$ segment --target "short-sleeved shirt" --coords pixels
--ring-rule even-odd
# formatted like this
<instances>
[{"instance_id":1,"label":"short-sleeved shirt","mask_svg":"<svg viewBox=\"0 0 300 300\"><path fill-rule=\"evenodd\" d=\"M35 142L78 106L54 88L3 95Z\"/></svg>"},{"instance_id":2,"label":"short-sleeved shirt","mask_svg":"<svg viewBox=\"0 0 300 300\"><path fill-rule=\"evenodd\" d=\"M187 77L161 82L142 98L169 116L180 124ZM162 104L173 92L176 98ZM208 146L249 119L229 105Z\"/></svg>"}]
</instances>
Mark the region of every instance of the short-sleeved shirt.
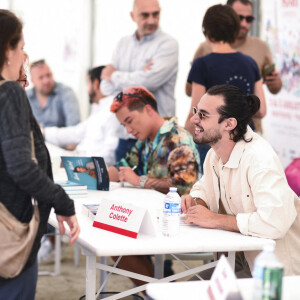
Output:
<instances>
[{"instance_id":1,"label":"short-sleeved shirt","mask_svg":"<svg viewBox=\"0 0 300 300\"><path fill-rule=\"evenodd\" d=\"M150 178L171 178L173 183L177 188L180 195L188 193L193 185L200 176L199 169L199 155L190 133L176 123L175 118L171 118L170 120L165 121L163 125L159 130L153 142L148 139L141 141L138 140L134 147L127 153L125 158L121 159L116 166L137 166L136 172L139 176L146 175Z\"/></svg>"},{"instance_id":2,"label":"short-sleeved shirt","mask_svg":"<svg viewBox=\"0 0 300 300\"><path fill-rule=\"evenodd\" d=\"M196 59L193 64L188 77L188 82L194 82L203 85L208 89L214 85L223 84L230 84L238 87L247 94L252 94L254 91L254 86L256 81L260 80L260 74L256 62L250 57L239 52L233 53L211 53L205 56Z\"/></svg>"}]
</instances>

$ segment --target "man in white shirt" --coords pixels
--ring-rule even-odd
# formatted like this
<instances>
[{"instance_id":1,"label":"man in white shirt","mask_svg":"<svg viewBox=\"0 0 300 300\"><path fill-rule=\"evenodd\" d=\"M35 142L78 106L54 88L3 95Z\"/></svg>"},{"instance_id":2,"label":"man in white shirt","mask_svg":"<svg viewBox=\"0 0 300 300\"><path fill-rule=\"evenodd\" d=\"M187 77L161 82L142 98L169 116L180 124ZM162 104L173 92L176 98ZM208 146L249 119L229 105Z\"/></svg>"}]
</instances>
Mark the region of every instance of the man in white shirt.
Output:
<instances>
[{"instance_id":1,"label":"man in white shirt","mask_svg":"<svg viewBox=\"0 0 300 300\"><path fill-rule=\"evenodd\" d=\"M119 42L114 52L112 59L112 63L105 68L102 73L101 91L106 95L116 95L123 90L131 86L143 86L153 93L157 101L159 114L164 117L170 117L175 116L175 105L174 90L176 81L178 66L178 45L177 41L159 29L160 10L160 6L157 0L134 0L133 10L130 14L132 19L137 25L137 29L133 35L123 37ZM121 159L131 147L125 149L126 145L124 141L131 137L124 131L119 133L120 141L120 147L124 146L124 151L117 154L117 160Z\"/></svg>"},{"instance_id":2,"label":"man in white shirt","mask_svg":"<svg viewBox=\"0 0 300 300\"><path fill-rule=\"evenodd\" d=\"M110 166L115 163L114 151L117 146L118 139L116 136L116 132L120 125L114 114L109 111L113 100L113 96L105 97L100 90L100 77L104 66L101 66L90 70L88 74L88 91L92 108L91 115L84 121L75 126L71 126L63 128L53 127L44 128L45 141L60 147L65 147L71 144L75 144L77 145L74 151L64 152L66 155L89 156L100 156L104 158L107 165Z\"/></svg>"},{"instance_id":3,"label":"man in white shirt","mask_svg":"<svg viewBox=\"0 0 300 300\"><path fill-rule=\"evenodd\" d=\"M182 210L186 215L186 222L208 228L215 228L239 232L245 235L276 239L275 253L284 266L285 275L300 275L300 236L300 200L288 185L283 168L276 154L269 143L252 131L248 125L252 117L259 108L260 102L256 96L252 95L247 96L236 87L228 85L219 85L209 89L194 110L194 115L191 120L195 127L194 136L194 141L199 144L206 144L212 147L209 151L204 162L204 174L200 181L194 185L189 195L182 196ZM236 260L240 268L235 270L237 275L241 274L251 276L255 257L259 251L242 252L243 256L237 256Z\"/></svg>"}]
</instances>

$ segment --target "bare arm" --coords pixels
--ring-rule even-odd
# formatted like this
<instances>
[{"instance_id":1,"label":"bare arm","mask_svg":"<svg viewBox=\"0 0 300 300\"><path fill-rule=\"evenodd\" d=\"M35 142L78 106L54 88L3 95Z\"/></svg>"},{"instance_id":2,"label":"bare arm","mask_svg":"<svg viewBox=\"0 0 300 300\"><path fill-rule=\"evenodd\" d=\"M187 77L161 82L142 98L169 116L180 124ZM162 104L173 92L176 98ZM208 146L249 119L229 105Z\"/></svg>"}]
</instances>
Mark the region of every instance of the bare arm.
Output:
<instances>
[{"instance_id":1,"label":"bare arm","mask_svg":"<svg viewBox=\"0 0 300 300\"><path fill-rule=\"evenodd\" d=\"M118 182L120 180L119 177L119 172L116 167L112 166L108 168L108 172L110 181L113 181Z\"/></svg>"},{"instance_id":2,"label":"bare arm","mask_svg":"<svg viewBox=\"0 0 300 300\"><path fill-rule=\"evenodd\" d=\"M227 215L218 214L211 212L208 208L206 204L202 199L198 198L194 198L190 195L182 195L181 200L182 212L186 214L186 222L189 224L195 224L205 228L220 229L231 231L239 232L237 224L236 217Z\"/></svg>"},{"instance_id":3,"label":"bare arm","mask_svg":"<svg viewBox=\"0 0 300 300\"><path fill-rule=\"evenodd\" d=\"M168 193L170 187L171 187L175 185L173 184L171 178L149 178L145 184L145 188L150 189L154 189L165 194Z\"/></svg>"},{"instance_id":4,"label":"bare arm","mask_svg":"<svg viewBox=\"0 0 300 300\"><path fill-rule=\"evenodd\" d=\"M255 117L259 118L263 118L266 114L266 102L262 85L262 80L260 80L256 82L254 88L254 93L260 100L260 107L259 111L255 114Z\"/></svg>"},{"instance_id":5,"label":"bare arm","mask_svg":"<svg viewBox=\"0 0 300 300\"><path fill-rule=\"evenodd\" d=\"M192 84L188 82L186 82L186 84L185 91L187 96L191 97L192 93Z\"/></svg>"},{"instance_id":6,"label":"bare arm","mask_svg":"<svg viewBox=\"0 0 300 300\"><path fill-rule=\"evenodd\" d=\"M186 219L187 223L191 224L195 224L205 228L217 229L221 229L230 231L239 232L238 226L237 225L237 221L235 216L219 214L211 212L210 210L202 205L196 205L189 208L186 214Z\"/></svg>"},{"instance_id":7,"label":"bare arm","mask_svg":"<svg viewBox=\"0 0 300 300\"><path fill-rule=\"evenodd\" d=\"M190 121L190 119L192 116L192 107L193 107L197 106L201 98L205 93L206 92L206 88L202 85L194 82L192 84L192 98L191 105L187 119L185 123L185 129L187 129L192 135L194 131L194 127L193 125Z\"/></svg>"}]
</instances>

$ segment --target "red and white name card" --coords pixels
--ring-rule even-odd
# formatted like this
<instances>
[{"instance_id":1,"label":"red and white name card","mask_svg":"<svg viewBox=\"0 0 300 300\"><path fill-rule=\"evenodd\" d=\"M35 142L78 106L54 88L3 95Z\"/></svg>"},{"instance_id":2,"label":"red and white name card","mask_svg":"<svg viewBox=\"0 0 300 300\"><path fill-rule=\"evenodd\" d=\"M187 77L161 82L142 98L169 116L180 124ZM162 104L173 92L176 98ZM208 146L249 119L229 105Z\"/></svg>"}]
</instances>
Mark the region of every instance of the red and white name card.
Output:
<instances>
[{"instance_id":1,"label":"red and white name card","mask_svg":"<svg viewBox=\"0 0 300 300\"><path fill-rule=\"evenodd\" d=\"M215 269L211 278L209 286L207 292L210 300L225 300L227 299L242 300L242 297L238 289L237 284L236 277L232 269L224 255L222 255Z\"/></svg>"},{"instance_id":2,"label":"red and white name card","mask_svg":"<svg viewBox=\"0 0 300 300\"><path fill-rule=\"evenodd\" d=\"M138 233L140 232L151 235L155 235L156 231L149 213L146 208L139 207L132 204L116 201L102 199L101 204L101 208L98 210L92 226L102 229L126 236L133 238L137 238Z\"/></svg>"}]
</instances>

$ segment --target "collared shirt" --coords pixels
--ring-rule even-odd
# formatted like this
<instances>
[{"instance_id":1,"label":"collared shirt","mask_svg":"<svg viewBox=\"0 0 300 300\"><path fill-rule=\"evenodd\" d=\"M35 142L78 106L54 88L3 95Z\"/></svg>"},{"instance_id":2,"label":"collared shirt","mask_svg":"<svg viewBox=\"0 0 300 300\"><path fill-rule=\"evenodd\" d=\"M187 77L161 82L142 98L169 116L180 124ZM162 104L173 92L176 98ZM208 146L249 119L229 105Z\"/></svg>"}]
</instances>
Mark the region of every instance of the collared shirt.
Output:
<instances>
[{"instance_id":1,"label":"collared shirt","mask_svg":"<svg viewBox=\"0 0 300 300\"><path fill-rule=\"evenodd\" d=\"M116 96L118 92L131 86L143 86L153 93L157 101L159 114L164 117L170 117L175 116L175 105L174 90L176 81L178 66L178 44L176 40L159 29L157 29L154 33L143 37L141 40L138 40L135 32L133 35L122 38L119 42L114 52L112 60L112 64L117 70L112 74L111 81L101 80L101 91L106 95L112 95ZM150 70L144 71L144 68L149 61L153 61Z\"/></svg>"},{"instance_id":2,"label":"collared shirt","mask_svg":"<svg viewBox=\"0 0 300 300\"><path fill-rule=\"evenodd\" d=\"M69 153L69 155L90 156L100 156L104 158L106 164L111 167L115 162L115 156L114 152L117 146L118 140L116 133L117 129L121 126L114 113L110 112L110 107L114 98L111 95L110 97L106 97L100 100L99 104L94 104L91 114L85 121L74 126L64 127L65 128L51 127L45 128L44 131L46 141L58 146L63 147L70 144L77 144L75 150Z\"/></svg>"},{"instance_id":3,"label":"collared shirt","mask_svg":"<svg viewBox=\"0 0 300 300\"><path fill-rule=\"evenodd\" d=\"M136 144L126 156L126 157L117 163L117 166L137 166L136 172L139 176L146 175L150 178L171 178L174 184L178 189L179 194L183 194L188 193L192 186L196 181L199 175L199 156L191 135L184 129L177 124L175 118L173 118L165 122L159 130L152 144L148 138L143 142L138 140Z\"/></svg>"},{"instance_id":4,"label":"collared shirt","mask_svg":"<svg viewBox=\"0 0 300 300\"><path fill-rule=\"evenodd\" d=\"M39 124L43 127L48 127L52 126L61 127L76 125L80 120L79 108L77 100L74 93L72 89L60 83L55 83L55 86L48 98L44 109L41 108L40 103L38 99L34 88L27 91L27 96L29 100L33 113Z\"/></svg>"},{"instance_id":5,"label":"collared shirt","mask_svg":"<svg viewBox=\"0 0 300 300\"><path fill-rule=\"evenodd\" d=\"M300 200L288 185L282 166L276 154L269 143L254 133L249 127L244 139L252 141L248 142L242 140L237 142L227 163L223 165L221 160L212 149L208 153L204 165L204 175L193 187L189 195L203 199L211 211L218 213L220 207L219 202L221 200L226 213L236 216L238 228L242 234L266 238L276 239L276 254L285 267L285 275L300 275L300 235ZM249 251L244 254L252 271L255 256L259 253L257 251Z\"/></svg>"}]
</instances>

